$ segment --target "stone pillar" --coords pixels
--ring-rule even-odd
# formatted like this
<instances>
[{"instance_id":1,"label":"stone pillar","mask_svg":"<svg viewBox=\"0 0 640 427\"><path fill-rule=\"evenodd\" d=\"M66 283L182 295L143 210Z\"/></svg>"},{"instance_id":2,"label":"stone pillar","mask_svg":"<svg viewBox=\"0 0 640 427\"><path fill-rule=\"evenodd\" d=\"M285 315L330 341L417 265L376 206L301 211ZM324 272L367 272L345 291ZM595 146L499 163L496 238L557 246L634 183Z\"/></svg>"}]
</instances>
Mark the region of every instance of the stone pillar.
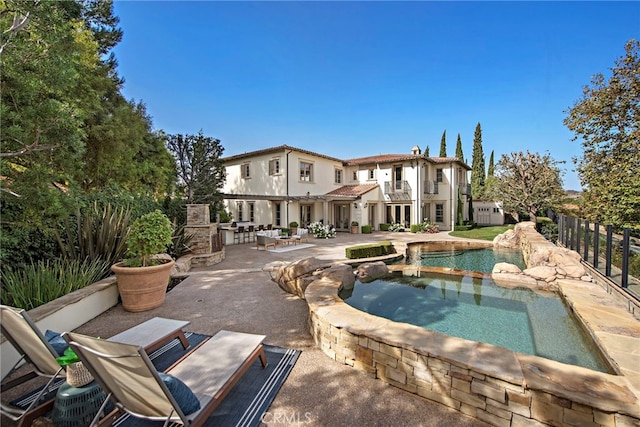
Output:
<instances>
[{"instance_id":1,"label":"stone pillar","mask_svg":"<svg viewBox=\"0 0 640 427\"><path fill-rule=\"evenodd\" d=\"M199 255L212 253L212 236L217 233L217 229L216 225L210 222L210 212L208 204L187 204L187 223L185 227L185 234L189 234L193 235L190 245L192 249L193 254Z\"/></svg>"}]
</instances>

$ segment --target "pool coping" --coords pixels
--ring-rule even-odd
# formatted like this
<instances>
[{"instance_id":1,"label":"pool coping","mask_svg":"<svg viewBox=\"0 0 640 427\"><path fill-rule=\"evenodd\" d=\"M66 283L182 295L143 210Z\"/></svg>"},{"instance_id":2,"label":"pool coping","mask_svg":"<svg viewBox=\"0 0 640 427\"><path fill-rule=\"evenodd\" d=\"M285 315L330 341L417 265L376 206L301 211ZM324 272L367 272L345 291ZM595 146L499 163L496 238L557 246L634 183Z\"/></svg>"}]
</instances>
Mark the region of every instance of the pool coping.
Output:
<instances>
[{"instance_id":1,"label":"pool coping","mask_svg":"<svg viewBox=\"0 0 640 427\"><path fill-rule=\"evenodd\" d=\"M565 301L587 328L620 375L607 374L486 344L449 336L408 324L396 322L362 312L344 303L337 293L341 284L326 277L320 277L308 286L305 293L310 312L310 330L317 345L328 356L402 389L453 408L494 425L517 425L534 421L556 425L631 425L640 423L640 377L635 366L640 358L640 322L596 283L562 278L555 281Z\"/></svg>"}]
</instances>

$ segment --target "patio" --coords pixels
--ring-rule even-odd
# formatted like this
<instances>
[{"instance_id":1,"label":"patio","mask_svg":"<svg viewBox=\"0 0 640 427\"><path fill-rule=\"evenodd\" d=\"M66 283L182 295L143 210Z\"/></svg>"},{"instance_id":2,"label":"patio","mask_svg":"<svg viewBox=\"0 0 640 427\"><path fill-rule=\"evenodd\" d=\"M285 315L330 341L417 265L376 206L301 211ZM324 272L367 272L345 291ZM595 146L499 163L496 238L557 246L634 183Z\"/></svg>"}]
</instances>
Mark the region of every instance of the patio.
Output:
<instances>
[{"instance_id":1,"label":"patio","mask_svg":"<svg viewBox=\"0 0 640 427\"><path fill-rule=\"evenodd\" d=\"M432 234L427 236L408 233L394 233L354 234L339 233L335 239L311 239L314 246L303 251L282 252L256 251L252 245L234 245L226 247L226 259L219 264L206 268L192 269L189 277L169 293L163 306L147 312L128 313L119 304L78 328L77 332L95 336L108 337L156 316L190 321L189 331L211 335L223 329L265 335L267 344L303 350L300 358L264 418L264 425L364 425L483 426L487 424L444 406L424 399L369 377L351 367L337 363L316 347L310 334L308 321L309 309L305 301L281 291L264 268L271 263L292 261L312 256L325 260L344 260L345 247L366 242L393 239L400 253L404 251L403 243L426 238L430 240L457 240L444 233ZM3 418L3 424L12 425Z\"/></svg>"}]
</instances>

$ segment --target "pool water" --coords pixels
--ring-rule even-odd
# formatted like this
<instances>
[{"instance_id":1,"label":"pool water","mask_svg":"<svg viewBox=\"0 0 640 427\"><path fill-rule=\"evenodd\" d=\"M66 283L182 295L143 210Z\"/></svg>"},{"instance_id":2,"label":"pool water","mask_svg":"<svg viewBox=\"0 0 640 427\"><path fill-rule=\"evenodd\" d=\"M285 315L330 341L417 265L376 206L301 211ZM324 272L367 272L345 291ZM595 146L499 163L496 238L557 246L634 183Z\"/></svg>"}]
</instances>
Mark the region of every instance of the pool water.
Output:
<instances>
[{"instance_id":1,"label":"pool water","mask_svg":"<svg viewBox=\"0 0 640 427\"><path fill-rule=\"evenodd\" d=\"M365 312L392 320L411 324L449 335L508 348L514 351L538 356L603 372L611 371L592 342L569 312L561 299L554 294L540 294L524 288L500 288L489 278L477 278L431 273L421 273L419 277L413 277L396 275L366 284L357 281L350 295L341 294L346 303Z\"/></svg>"},{"instance_id":2,"label":"pool water","mask_svg":"<svg viewBox=\"0 0 640 427\"><path fill-rule=\"evenodd\" d=\"M498 248L464 249L454 249L430 251L426 248L416 247L407 252L406 264L419 266L452 268L453 269L491 273L495 264L500 262L504 262L516 265L522 269L526 268L521 252L518 250Z\"/></svg>"}]
</instances>

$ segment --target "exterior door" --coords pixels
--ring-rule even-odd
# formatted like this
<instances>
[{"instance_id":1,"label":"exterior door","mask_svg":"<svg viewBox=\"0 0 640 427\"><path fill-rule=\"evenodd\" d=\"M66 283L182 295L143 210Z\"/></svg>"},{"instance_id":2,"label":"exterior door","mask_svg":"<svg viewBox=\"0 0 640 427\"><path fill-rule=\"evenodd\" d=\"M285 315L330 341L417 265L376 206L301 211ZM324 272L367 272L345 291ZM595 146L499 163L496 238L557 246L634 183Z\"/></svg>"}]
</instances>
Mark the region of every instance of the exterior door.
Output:
<instances>
[{"instance_id":1,"label":"exterior door","mask_svg":"<svg viewBox=\"0 0 640 427\"><path fill-rule=\"evenodd\" d=\"M350 219L349 215L350 209L350 204L335 204L334 207L334 216L335 226L336 230L340 230L347 231L350 229Z\"/></svg>"}]
</instances>

